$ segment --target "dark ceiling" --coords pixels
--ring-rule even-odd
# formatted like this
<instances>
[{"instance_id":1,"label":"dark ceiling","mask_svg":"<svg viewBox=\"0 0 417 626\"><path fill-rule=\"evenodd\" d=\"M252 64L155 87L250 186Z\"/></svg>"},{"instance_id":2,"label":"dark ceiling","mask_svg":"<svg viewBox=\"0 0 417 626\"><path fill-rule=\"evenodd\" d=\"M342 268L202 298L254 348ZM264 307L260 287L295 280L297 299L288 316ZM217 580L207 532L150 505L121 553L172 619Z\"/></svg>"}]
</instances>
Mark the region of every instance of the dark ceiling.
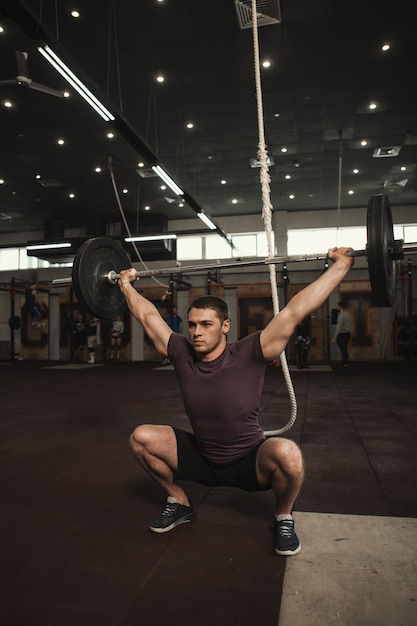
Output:
<instances>
[{"instance_id":1,"label":"dark ceiling","mask_svg":"<svg viewBox=\"0 0 417 626\"><path fill-rule=\"evenodd\" d=\"M58 0L29 0L25 3L2 0L0 4L0 59L0 110L2 131L0 153L0 233L17 233L45 229L46 224L63 222L66 228L86 226L93 235L94 224L122 222L107 164L111 163L121 202L132 232L139 233L160 216L170 219L190 219L200 207L219 224L223 216L261 213L262 205L258 170L249 164L257 156L258 136L252 28L242 28L236 6L242 11L252 3L229 0ZM271 164L271 199L274 210L308 210L365 207L371 194L387 192L393 205L417 205L416 45L417 39L413 3L406 1L268 0L257 3L260 59L272 62L268 69L261 69L265 133ZM104 121L71 89L71 98L61 98L12 82L17 73L15 50L27 52L30 79L58 90L70 88L35 48L40 32L55 41L94 92L110 105L128 135ZM170 190L161 191L159 177L149 177L149 152L137 149L144 143L186 193L184 207ZM395 146L399 155L374 157L378 148L385 156ZM78 7L81 17L73 18L69 12ZM380 47L388 41L392 48L384 53ZM165 76L164 84L155 81L159 72ZM33 34L33 24L39 21L42 27ZM109 130L116 132L112 140L105 136ZM59 137L66 139L63 147L56 144ZM10 109L3 106L6 99L14 104ZM143 159L146 166L140 170L136 164ZM280 8L281 23L275 19ZM203 226L196 218L195 229ZM343 165L339 186L339 165Z\"/></svg>"}]
</instances>

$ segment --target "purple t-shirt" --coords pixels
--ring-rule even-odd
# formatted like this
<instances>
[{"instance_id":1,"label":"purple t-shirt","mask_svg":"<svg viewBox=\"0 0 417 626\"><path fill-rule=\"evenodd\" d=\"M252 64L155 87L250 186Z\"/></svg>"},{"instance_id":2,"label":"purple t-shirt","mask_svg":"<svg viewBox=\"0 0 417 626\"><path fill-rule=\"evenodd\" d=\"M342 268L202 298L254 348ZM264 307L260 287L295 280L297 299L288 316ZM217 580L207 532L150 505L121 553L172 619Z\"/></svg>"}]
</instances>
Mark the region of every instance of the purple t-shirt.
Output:
<instances>
[{"instance_id":1,"label":"purple t-shirt","mask_svg":"<svg viewBox=\"0 0 417 626\"><path fill-rule=\"evenodd\" d=\"M263 431L258 422L258 414L267 363L263 356L260 344L260 332L256 332L238 341L226 344L224 352L214 361L204 362L197 358L191 342L185 337L175 333L171 335L168 346L168 356L175 368L183 399L185 408L198 444L205 457L214 464L228 464L242 457L253 447L265 438Z\"/></svg>"}]
</instances>

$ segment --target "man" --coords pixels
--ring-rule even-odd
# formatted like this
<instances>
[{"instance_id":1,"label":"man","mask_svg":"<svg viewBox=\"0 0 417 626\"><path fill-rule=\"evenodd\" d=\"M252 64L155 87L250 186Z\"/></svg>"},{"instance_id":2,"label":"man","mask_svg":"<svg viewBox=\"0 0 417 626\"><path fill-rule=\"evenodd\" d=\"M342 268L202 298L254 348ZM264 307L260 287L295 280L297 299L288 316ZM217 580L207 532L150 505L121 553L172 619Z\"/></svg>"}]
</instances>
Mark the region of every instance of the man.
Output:
<instances>
[{"instance_id":1,"label":"man","mask_svg":"<svg viewBox=\"0 0 417 626\"><path fill-rule=\"evenodd\" d=\"M139 294L131 284L137 279L135 269L122 271L119 284L132 313L142 325L158 351L174 364L193 434L165 425L140 425L131 434L130 444L133 454L153 479L163 487L168 497L165 509L149 526L157 534L169 531L179 524L192 521L195 517L193 506L178 481L191 480L205 485L230 486L252 491L272 489L276 498L274 526L275 534L274 549L280 556L299 553L301 546L295 531L292 510L304 479L303 459L299 448L292 440L276 437L266 438L258 422L258 409L267 363L278 358L300 322L323 303L351 268L354 258L346 255L350 248L331 248L328 257L334 262L327 271L291 299L287 306L278 313L263 330L230 344L226 340L230 327L226 303L219 298L204 296L191 303L188 313L189 340L173 332L162 318L154 305Z\"/></svg>"},{"instance_id":2,"label":"man","mask_svg":"<svg viewBox=\"0 0 417 626\"><path fill-rule=\"evenodd\" d=\"M42 318L45 312L45 307L40 301L38 295L37 289L37 285L35 282L31 282L28 287L25 291L25 302L26 308L30 315L32 320L31 325L39 328L45 326L45 322L42 322Z\"/></svg>"},{"instance_id":3,"label":"man","mask_svg":"<svg viewBox=\"0 0 417 626\"><path fill-rule=\"evenodd\" d=\"M347 306L346 302L340 301L338 304L338 311L339 311L334 335L332 343L337 343L342 355L343 366L348 369L349 356L348 347L350 338L351 326L351 314L346 310Z\"/></svg>"}]
</instances>

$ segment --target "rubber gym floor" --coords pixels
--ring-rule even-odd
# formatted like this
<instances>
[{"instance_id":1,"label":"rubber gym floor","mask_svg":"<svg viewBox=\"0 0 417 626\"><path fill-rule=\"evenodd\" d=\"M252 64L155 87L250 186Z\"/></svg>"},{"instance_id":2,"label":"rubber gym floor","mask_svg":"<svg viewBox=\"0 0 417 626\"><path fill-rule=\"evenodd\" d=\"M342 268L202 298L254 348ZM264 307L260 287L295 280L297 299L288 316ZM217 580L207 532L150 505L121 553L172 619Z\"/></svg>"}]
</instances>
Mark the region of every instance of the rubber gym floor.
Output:
<instances>
[{"instance_id":1,"label":"rubber gym floor","mask_svg":"<svg viewBox=\"0 0 417 626\"><path fill-rule=\"evenodd\" d=\"M273 551L272 514L274 501L271 492L250 494L237 490L185 484L197 512L197 519L160 536L149 531L148 522L164 508L165 496L133 459L126 444L132 429L141 422L166 423L189 428L173 370L153 363L86 366L21 362L1 364L1 531L0 626L161 626L167 624L190 626L330 626L415 626L417 619L417 365L416 361L381 363L352 363L347 371L335 365L294 371L293 380L298 402L298 419L286 436L301 444L306 463L306 481L295 507L296 528L303 546L299 555L279 558ZM265 430L285 426L289 416L288 396L280 367L268 367L260 419Z\"/></svg>"}]
</instances>

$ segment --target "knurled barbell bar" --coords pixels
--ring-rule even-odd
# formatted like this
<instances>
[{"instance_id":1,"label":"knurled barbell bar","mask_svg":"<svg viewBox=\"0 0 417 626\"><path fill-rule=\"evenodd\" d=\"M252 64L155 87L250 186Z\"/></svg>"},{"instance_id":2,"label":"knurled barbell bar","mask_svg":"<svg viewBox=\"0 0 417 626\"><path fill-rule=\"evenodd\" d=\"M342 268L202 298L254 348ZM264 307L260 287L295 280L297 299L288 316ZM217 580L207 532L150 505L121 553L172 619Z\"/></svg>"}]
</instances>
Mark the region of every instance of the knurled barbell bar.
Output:
<instances>
[{"instance_id":1,"label":"knurled barbell bar","mask_svg":"<svg viewBox=\"0 0 417 626\"><path fill-rule=\"evenodd\" d=\"M118 242L106 237L96 237L88 240L81 245L75 256L71 278L56 279L52 282L55 286L72 284L79 303L97 317L109 320L126 309L125 299L120 289L116 287L121 271L131 266L130 258ZM367 244L365 249L351 251L348 255L356 257L367 257L372 294L376 305L380 307L391 307L395 300L396 261L402 259L406 250L408 254L417 252L417 243L405 243L401 240L394 240L392 216L388 197L381 193L370 197L367 212ZM321 254L280 256L263 259L229 262L221 264L217 263L136 271L137 278L163 276L167 276L184 272L185 274L220 269L242 268L265 264L280 264L305 261L325 260L328 253Z\"/></svg>"}]
</instances>

